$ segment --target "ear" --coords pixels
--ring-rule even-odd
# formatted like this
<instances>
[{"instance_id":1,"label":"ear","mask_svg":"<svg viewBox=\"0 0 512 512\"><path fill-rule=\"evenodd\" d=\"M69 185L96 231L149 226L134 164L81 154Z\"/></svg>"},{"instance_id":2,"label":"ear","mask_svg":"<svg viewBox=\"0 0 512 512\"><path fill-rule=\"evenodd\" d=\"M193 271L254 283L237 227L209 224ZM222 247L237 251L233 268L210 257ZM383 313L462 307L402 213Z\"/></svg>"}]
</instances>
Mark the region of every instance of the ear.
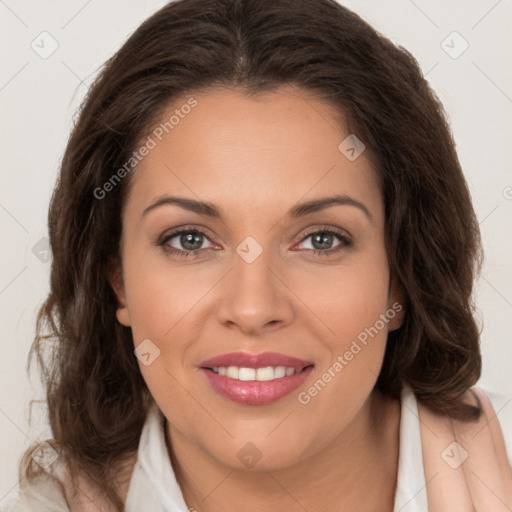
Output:
<instances>
[{"instance_id":1,"label":"ear","mask_svg":"<svg viewBox=\"0 0 512 512\"><path fill-rule=\"evenodd\" d=\"M391 275L390 281L388 303L388 311L394 311L395 313L393 317L390 316L389 325L389 332L399 329L402 325L406 314L405 307L405 303L406 297L403 286L394 275Z\"/></svg>"},{"instance_id":2,"label":"ear","mask_svg":"<svg viewBox=\"0 0 512 512\"><path fill-rule=\"evenodd\" d=\"M127 327L131 325L128 307L127 304L121 265L120 261L113 261L109 266L109 282L117 298L118 303L116 313L116 317L119 323Z\"/></svg>"}]
</instances>

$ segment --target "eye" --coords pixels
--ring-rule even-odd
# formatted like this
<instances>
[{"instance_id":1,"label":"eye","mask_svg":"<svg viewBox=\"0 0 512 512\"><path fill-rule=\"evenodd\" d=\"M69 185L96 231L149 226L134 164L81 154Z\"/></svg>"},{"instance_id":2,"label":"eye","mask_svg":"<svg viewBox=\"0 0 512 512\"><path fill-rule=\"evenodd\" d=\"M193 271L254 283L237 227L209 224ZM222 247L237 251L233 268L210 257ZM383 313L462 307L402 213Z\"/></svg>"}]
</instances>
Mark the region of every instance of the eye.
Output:
<instances>
[{"instance_id":1,"label":"eye","mask_svg":"<svg viewBox=\"0 0 512 512\"><path fill-rule=\"evenodd\" d=\"M158 245L162 246L165 251L181 257L195 256L199 252L206 248L202 246L205 239L211 242L207 235L200 229L195 228L193 229L181 229L165 235L162 240L158 242Z\"/></svg>"},{"instance_id":2,"label":"eye","mask_svg":"<svg viewBox=\"0 0 512 512\"><path fill-rule=\"evenodd\" d=\"M321 228L308 234L302 239L300 243L304 243L307 239L312 239L307 245L311 246L305 248L315 254L324 255L340 251L352 245L352 242L346 234L340 231L330 228ZM336 238L339 243L335 245Z\"/></svg>"}]
</instances>

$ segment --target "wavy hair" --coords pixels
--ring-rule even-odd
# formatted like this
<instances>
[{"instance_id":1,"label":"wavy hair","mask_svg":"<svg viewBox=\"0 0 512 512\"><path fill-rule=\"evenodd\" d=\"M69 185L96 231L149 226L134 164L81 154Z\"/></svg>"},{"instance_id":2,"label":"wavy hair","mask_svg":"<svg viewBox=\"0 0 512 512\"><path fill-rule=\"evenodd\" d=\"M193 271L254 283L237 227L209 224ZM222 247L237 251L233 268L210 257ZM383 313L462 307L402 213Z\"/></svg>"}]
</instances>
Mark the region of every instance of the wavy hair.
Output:
<instances>
[{"instance_id":1,"label":"wavy hair","mask_svg":"<svg viewBox=\"0 0 512 512\"><path fill-rule=\"evenodd\" d=\"M478 381L481 370L479 331L473 316L472 292L474 279L480 269L482 256L479 228L444 109L410 52L393 44L354 13L332 0L180 0L169 3L141 24L117 52L105 63L83 102L65 150L47 217L52 254L50 293L38 313L36 338L31 348L27 370L35 354L42 369L54 445L59 447L69 467L87 477L121 512L124 506L115 485L116 467L136 450L151 398L136 361L131 331L116 321L117 300L107 276L120 260L121 212L131 179L128 174L101 199L97 192L128 160L167 106L177 98L213 87L236 87L249 96L289 85L333 104L351 131L364 141L370 161L377 174L385 204L385 234L390 271L406 293L403 327L389 334L383 365L376 387L389 396L398 397L405 382L410 385L418 400L433 411L466 421L479 416L480 408L464 403L461 396ZM19 471L29 481L37 473L27 450Z\"/></svg>"}]
</instances>

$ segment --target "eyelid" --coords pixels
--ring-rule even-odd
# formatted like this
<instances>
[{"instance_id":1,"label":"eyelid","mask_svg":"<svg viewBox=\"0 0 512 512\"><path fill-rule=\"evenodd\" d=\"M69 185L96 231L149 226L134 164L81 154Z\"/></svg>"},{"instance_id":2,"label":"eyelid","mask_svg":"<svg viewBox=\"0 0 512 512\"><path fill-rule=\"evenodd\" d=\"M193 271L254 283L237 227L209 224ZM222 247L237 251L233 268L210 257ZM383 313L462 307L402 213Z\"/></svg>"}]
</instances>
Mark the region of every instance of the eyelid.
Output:
<instances>
[{"instance_id":1,"label":"eyelid","mask_svg":"<svg viewBox=\"0 0 512 512\"><path fill-rule=\"evenodd\" d=\"M312 229L306 228L305 234L301 235L300 241L303 241L307 237L318 232L329 232L337 235L338 236L343 237L351 241L352 241L351 235L345 230L341 228L333 226L327 225L316 225L310 228Z\"/></svg>"}]
</instances>

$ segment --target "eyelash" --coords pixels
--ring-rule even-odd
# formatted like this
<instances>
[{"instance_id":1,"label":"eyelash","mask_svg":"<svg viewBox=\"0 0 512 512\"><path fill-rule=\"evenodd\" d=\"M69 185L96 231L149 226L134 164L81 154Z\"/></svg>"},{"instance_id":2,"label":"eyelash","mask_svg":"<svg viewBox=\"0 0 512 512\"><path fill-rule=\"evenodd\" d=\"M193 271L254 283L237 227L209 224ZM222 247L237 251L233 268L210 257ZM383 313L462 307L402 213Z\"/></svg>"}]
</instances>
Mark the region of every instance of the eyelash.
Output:
<instances>
[{"instance_id":1,"label":"eyelash","mask_svg":"<svg viewBox=\"0 0 512 512\"><path fill-rule=\"evenodd\" d=\"M207 234L202 230L198 228L185 228L167 234L158 241L157 240L157 245L162 247L162 248L166 254L171 254L179 258L194 257L206 249L198 249L191 251L185 251L166 246L169 240L170 240L181 234L188 233L201 234L209 240L211 241ZM324 256L332 254L352 246L352 241L342 232L329 227L322 227L308 233L298 242L301 243L311 236L319 233L332 235L338 238L341 243L337 246L333 248L325 250L311 249L306 250L316 255Z\"/></svg>"}]
</instances>

